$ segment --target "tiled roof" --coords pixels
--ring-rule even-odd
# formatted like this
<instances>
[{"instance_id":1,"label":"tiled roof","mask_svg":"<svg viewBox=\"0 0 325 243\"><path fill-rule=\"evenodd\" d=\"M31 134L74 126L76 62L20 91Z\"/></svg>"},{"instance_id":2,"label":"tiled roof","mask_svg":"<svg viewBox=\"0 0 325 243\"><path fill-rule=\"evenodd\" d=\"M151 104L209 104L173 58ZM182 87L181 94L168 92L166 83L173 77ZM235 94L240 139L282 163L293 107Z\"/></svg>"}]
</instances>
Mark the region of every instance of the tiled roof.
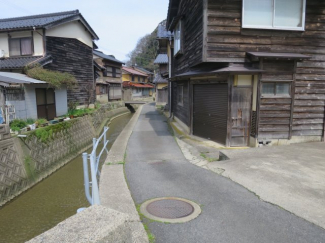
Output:
<instances>
[{"instance_id":1,"label":"tiled roof","mask_svg":"<svg viewBox=\"0 0 325 243\"><path fill-rule=\"evenodd\" d=\"M147 77L149 76L141 72L137 71L132 68L128 67L122 67L122 70L131 74L142 76Z\"/></svg>"},{"instance_id":2,"label":"tiled roof","mask_svg":"<svg viewBox=\"0 0 325 243\"><path fill-rule=\"evenodd\" d=\"M154 62L154 64L168 64L168 55L166 54L159 54L156 58Z\"/></svg>"},{"instance_id":3,"label":"tiled roof","mask_svg":"<svg viewBox=\"0 0 325 243\"><path fill-rule=\"evenodd\" d=\"M95 50L94 49L93 54L102 58L105 59L115 62L122 64L124 64L123 62L118 60L112 55L107 55L100 51Z\"/></svg>"},{"instance_id":4,"label":"tiled roof","mask_svg":"<svg viewBox=\"0 0 325 243\"><path fill-rule=\"evenodd\" d=\"M33 27L38 28L48 28L53 27L59 24L73 20L79 20L82 22L92 35L94 39L98 39L98 37L80 13L78 9L73 11L61 12L48 14L36 15L12 18L0 19L0 31L16 30L23 29L32 29Z\"/></svg>"},{"instance_id":5,"label":"tiled roof","mask_svg":"<svg viewBox=\"0 0 325 243\"><path fill-rule=\"evenodd\" d=\"M42 57L44 56L40 56L20 57L11 57L3 59L0 59L0 69L20 69L24 67L29 64L36 63L38 63L42 65L43 66L47 64L52 62L52 58L49 54L49 56Z\"/></svg>"},{"instance_id":6,"label":"tiled roof","mask_svg":"<svg viewBox=\"0 0 325 243\"><path fill-rule=\"evenodd\" d=\"M160 39L166 38L168 39L174 35L169 31L167 31L166 26L166 21L161 22L158 26L157 31L157 38Z\"/></svg>"},{"instance_id":7,"label":"tiled roof","mask_svg":"<svg viewBox=\"0 0 325 243\"><path fill-rule=\"evenodd\" d=\"M154 86L150 84L136 83L128 81L124 81L123 83L123 87L129 87L144 88L154 88Z\"/></svg>"},{"instance_id":8,"label":"tiled roof","mask_svg":"<svg viewBox=\"0 0 325 243\"><path fill-rule=\"evenodd\" d=\"M147 74L152 74L154 73L150 71L138 66L133 67L141 72L143 72Z\"/></svg>"},{"instance_id":9,"label":"tiled roof","mask_svg":"<svg viewBox=\"0 0 325 243\"><path fill-rule=\"evenodd\" d=\"M160 83L168 83L168 80L163 78L160 73L157 73L155 76L154 81L153 79L153 83L157 84Z\"/></svg>"},{"instance_id":10,"label":"tiled roof","mask_svg":"<svg viewBox=\"0 0 325 243\"><path fill-rule=\"evenodd\" d=\"M19 84L24 83L28 84L31 83L46 83L45 81L41 81L36 79L31 78L23 74L18 73L6 72L0 72L0 82L9 83Z\"/></svg>"}]
</instances>

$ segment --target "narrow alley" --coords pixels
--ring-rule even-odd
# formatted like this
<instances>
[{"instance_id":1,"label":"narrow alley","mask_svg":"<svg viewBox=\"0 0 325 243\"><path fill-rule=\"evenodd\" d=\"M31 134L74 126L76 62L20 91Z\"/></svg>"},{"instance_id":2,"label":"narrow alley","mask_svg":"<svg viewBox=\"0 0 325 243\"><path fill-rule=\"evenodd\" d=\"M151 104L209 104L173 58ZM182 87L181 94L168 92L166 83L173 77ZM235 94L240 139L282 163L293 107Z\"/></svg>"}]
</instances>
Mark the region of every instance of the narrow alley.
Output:
<instances>
[{"instance_id":1,"label":"narrow alley","mask_svg":"<svg viewBox=\"0 0 325 243\"><path fill-rule=\"evenodd\" d=\"M151 232L156 238L156 242L217 242L221 243L244 242L250 243L257 242L282 242L286 243L295 242L324 242L325 234L323 229L310 223L279 207L262 201L255 195L243 187L230 180L212 172L202 169L191 164L184 157L169 129L166 118L157 111L154 104L148 104L144 107L128 143L125 170L126 177L133 198L136 204L139 205L150 199L164 197L177 197L190 200L200 205L202 212L198 217L186 223L171 224L144 219L144 223L148 225Z\"/></svg>"}]
</instances>

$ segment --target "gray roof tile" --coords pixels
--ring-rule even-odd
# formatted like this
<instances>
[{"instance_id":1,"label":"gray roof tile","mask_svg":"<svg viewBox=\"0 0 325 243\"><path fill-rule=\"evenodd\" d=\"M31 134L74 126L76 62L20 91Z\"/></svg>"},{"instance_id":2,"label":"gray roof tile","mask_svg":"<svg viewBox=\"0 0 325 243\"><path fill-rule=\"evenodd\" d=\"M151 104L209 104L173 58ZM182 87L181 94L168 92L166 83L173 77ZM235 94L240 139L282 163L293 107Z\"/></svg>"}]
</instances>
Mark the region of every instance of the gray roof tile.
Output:
<instances>
[{"instance_id":1,"label":"gray roof tile","mask_svg":"<svg viewBox=\"0 0 325 243\"><path fill-rule=\"evenodd\" d=\"M169 31L167 31L166 26L166 21L161 22L158 26L157 33L157 38L160 39L165 38L170 39L168 38L173 37L173 34Z\"/></svg>"},{"instance_id":2,"label":"gray roof tile","mask_svg":"<svg viewBox=\"0 0 325 243\"><path fill-rule=\"evenodd\" d=\"M44 27L44 26L63 19L70 17L75 16L79 14L79 13L78 9L74 11L62 12L49 14L37 15L21 17L14 18L0 19L0 29L3 30L12 29L16 29L38 27Z\"/></svg>"},{"instance_id":3,"label":"gray roof tile","mask_svg":"<svg viewBox=\"0 0 325 243\"><path fill-rule=\"evenodd\" d=\"M155 76L154 81L153 79L153 83L157 83L155 84L160 83L168 83L168 80L163 78L160 73L157 73Z\"/></svg>"},{"instance_id":4,"label":"gray roof tile","mask_svg":"<svg viewBox=\"0 0 325 243\"><path fill-rule=\"evenodd\" d=\"M94 49L93 54L102 58L105 59L115 62L123 64L125 64L121 61L117 60L114 56L110 55L107 55L102 52L95 50Z\"/></svg>"},{"instance_id":5,"label":"gray roof tile","mask_svg":"<svg viewBox=\"0 0 325 243\"><path fill-rule=\"evenodd\" d=\"M74 10L72 11L62 12L47 14L18 17L12 18L0 19L0 31L31 29L34 27L37 28L44 28L56 26L56 24L71 20L71 18L76 18L73 20L79 20L82 22L92 35L94 39L99 39L96 34L87 22L82 16L78 10Z\"/></svg>"},{"instance_id":6,"label":"gray roof tile","mask_svg":"<svg viewBox=\"0 0 325 243\"><path fill-rule=\"evenodd\" d=\"M154 62L154 64L168 64L168 55L166 54L159 54L156 58Z\"/></svg>"},{"instance_id":7,"label":"gray roof tile","mask_svg":"<svg viewBox=\"0 0 325 243\"><path fill-rule=\"evenodd\" d=\"M51 56L44 56L46 57L40 56L30 56L28 57L13 57L2 59L0 59L0 70L7 69L19 69L23 68L27 65L33 63L38 63L42 65L45 65L53 61Z\"/></svg>"}]
</instances>

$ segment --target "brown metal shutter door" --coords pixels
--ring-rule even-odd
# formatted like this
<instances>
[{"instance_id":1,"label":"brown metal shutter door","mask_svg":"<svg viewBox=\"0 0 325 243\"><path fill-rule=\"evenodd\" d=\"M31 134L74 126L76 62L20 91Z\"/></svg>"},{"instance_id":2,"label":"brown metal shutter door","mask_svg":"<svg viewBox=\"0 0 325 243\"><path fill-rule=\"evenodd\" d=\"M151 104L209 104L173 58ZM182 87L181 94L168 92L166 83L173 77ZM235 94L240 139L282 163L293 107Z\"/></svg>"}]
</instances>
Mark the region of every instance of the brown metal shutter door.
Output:
<instances>
[{"instance_id":1,"label":"brown metal shutter door","mask_svg":"<svg viewBox=\"0 0 325 243\"><path fill-rule=\"evenodd\" d=\"M207 84L205 85L194 85L193 90L193 134L197 136L211 140L222 144L226 144L227 132L227 125L228 103L228 84Z\"/></svg>"}]
</instances>

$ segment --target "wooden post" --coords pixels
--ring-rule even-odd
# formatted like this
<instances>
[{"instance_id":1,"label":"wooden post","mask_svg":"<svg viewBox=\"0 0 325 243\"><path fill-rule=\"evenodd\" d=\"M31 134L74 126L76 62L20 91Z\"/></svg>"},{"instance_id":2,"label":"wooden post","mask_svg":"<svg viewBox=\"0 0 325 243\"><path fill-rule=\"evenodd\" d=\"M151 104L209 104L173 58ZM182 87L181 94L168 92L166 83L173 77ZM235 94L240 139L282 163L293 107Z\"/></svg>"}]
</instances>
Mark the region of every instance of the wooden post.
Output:
<instances>
[{"instance_id":1,"label":"wooden post","mask_svg":"<svg viewBox=\"0 0 325 243\"><path fill-rule=\"evenodd\" d=\"M295 90L296 74L297 62L295 59L294 63L293 78L293 80L291 84L291 106L290 115L289 132L289 138L287 139L291 140L292 136L293 120L294 107L295 99Z\"/></svg>"},{"instance_id":2,"label":"wooden post","mask_svg":"<svg viewBox=\"0 0 325 243\"><path fill-rule=\"evenodd\" d=\"M257 89L256 106L256 139L258 142L259 132L260 114L260 106L261 100L260 102L261 94L261 82L262 74L259 74L258 76L257 85ZM260 69L263 70L263 59L261 59L260 62Z\"/></svg>"}]
</instances>

